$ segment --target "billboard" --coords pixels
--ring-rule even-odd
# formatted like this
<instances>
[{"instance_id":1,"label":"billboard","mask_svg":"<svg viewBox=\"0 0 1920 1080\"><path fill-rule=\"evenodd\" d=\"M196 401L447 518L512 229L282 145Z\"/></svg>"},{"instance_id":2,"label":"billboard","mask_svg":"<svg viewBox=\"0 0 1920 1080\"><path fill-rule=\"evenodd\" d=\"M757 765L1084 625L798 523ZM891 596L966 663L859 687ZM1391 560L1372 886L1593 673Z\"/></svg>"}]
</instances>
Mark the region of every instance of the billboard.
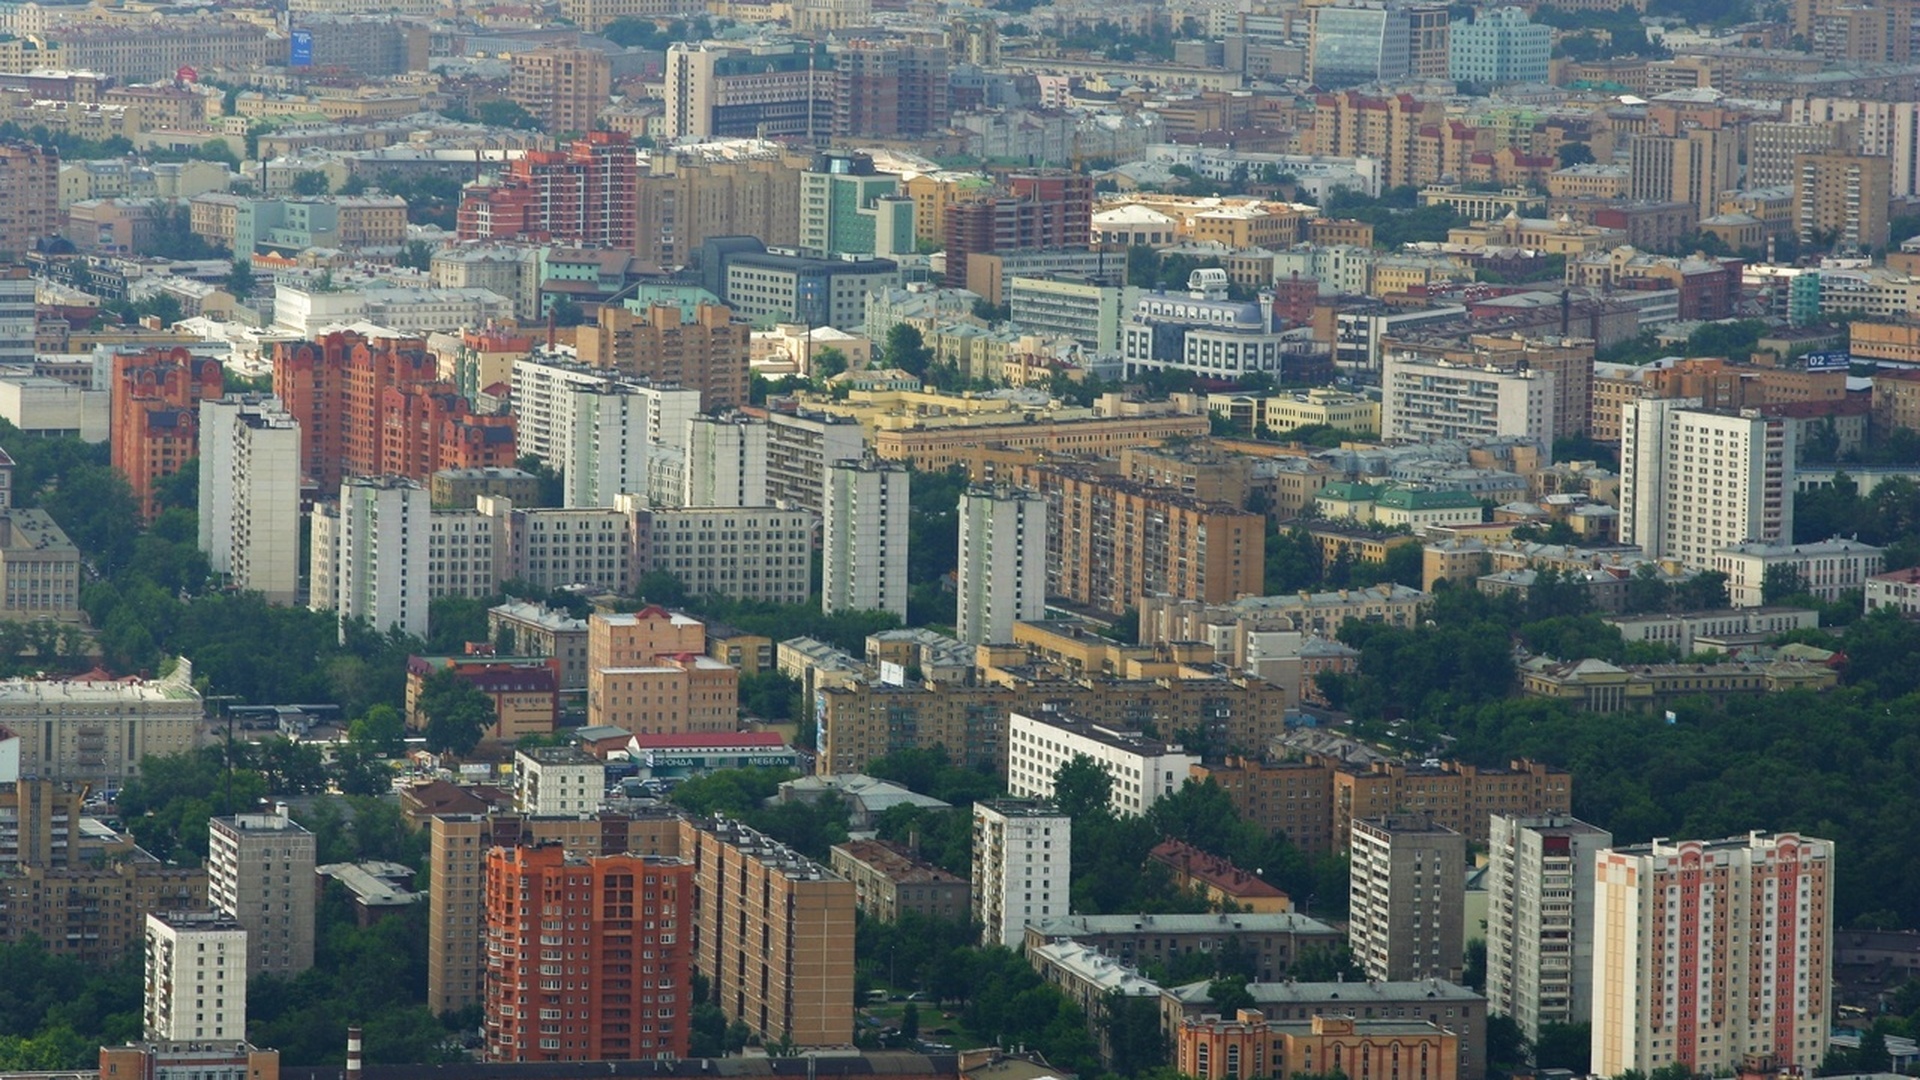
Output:
<instances>
[{"instance_id":1,"label":"billboard","mask_svg":"<svg viewBox=\"0 0 1920 1080\"><path fill-rule=\"evenodd\" d=\"M1805 354L1802 358L1806 371L1820 371L1847 370L1851 361L1850 353L1845 351L1830 351L1828 352L1813 352Z\"/></svg>"},{"instance_id":2,"label":"billboard","mask_svg":"<svg viewBox=\"0 0 1920 1080\"><path fill-rule=\"evenodd\" d=\"M290 35L289 65L295 67L310 67L313 62L313 40L311 30L293 30Z\"/></svg>"}]
</instances>

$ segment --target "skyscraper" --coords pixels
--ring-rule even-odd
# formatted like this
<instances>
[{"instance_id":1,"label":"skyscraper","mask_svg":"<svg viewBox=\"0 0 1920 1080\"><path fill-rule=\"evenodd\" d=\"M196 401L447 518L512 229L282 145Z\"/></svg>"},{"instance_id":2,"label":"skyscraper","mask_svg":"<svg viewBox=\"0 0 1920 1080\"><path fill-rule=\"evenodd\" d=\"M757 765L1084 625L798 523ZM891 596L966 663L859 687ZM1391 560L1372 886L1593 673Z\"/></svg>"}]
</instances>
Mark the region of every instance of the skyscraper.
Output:
<instances>
[{"instance_id":1,"label":"skyscraper","mask_svg":"<svg viewBox=\"0 0 1920 1080\"><path fill-rule=\"evenodd\" d=\"M559 843L530 847L493 847L487 855L485 884L487 961L485 1023L487 1060L497 1062L584 1061L686 1057L690 1038L692 948L693 866L677 858L629 854L582 858L569 856ZM567 932L556 933L563 918Z\"/></svg>"},{"instance_id":2,"label":"skyscraper","mask_svg":"<svg viewBox=\"0 0 1920 1080\"><path fill-rule=\"evenodd\" d=\"M200 405L199 544L215 573L225 575L236 589L261 592L270 603L291 604L296 598L299 580L299 535L300 441L297 423L271 397L228 395L217 400L203 400Z\"/></svg>"},{"instance_id":3,"label":"skyscraper","mask_svg":"<svg viewBox=\"0 0 1920 1080\"><path fill-rule=\"evenodd\" d=\"M1832 951L1832 842L1788 833L1755 833L1718 840L1666 841L1602 850L1596 857L1591 1065L1597 1075L1616 1075L1633 1068L1645 1073L1676 1062L1701 1075L1737 1068L1746 1054L1764 1054L1810 1075L1820 1064L1828 1044Z\"/></svg>"},{"instance_id":4,"label":"skyscraper","mask_svg":"<svg viewBox=\"0 0 1920 1080\"><path fill-rule=\"evenodd\" d=\"M961 496L959 510L958 637L969 644L1011 642L1014 622L1044 618L1046 583L1047 501L1043 495L1025 488L973 488Z\"/></svg>"},{"instance_id":5,"label":"skyscraper","mask_svg":"<svg viewBox=\"0 0 1920 1080\"><path fill-rule=\"evenodd\" d=\"M1437 978L1458 981L1463 965L1464 884L1467 866L1465 836L1423 817L1404 816L1354 820L1351 835L1350 943L1355 962L1364 968L1370 979L1385 981Z\"/></svg>"},{"instance_id":6,"label":"skyscraper","mask_svg":"<svg viewBox=\"0 0 1920 1080\"><path fill-rule=\"evenodd\" d=\"M316 836L287 816L283 807L274 813L241 814L210 820L208 867L210 906L244 925L249 936L246 964L249 975L266 973L289 979L313 966L315 937L315 890Z\"/></svg>"},{"instance_id":7,"label":"skyscraper","mask_svg":"<svg viewBox=\"0 0 1920 1080\"><path fill-rule=\"evenodd\" d=\"M1620 540L1638 545L1653 557L1678 559L1687 565L1707 570L1720 549L1748 542L1788 543L1792 540L1794 429L1788 420L1747 410L1737 414L1702 410L1699 398L1669 399L1645 398L1624 404L1621 437Z\"/></svg>"},{"instance_id":8,"label":"skyscraper","mask_svg":"<svg viewBox=\"0 0 1920 1080\"><path fill-rule=\"evenodd\" d=\"M974 919L982 925L982 944L1022 948L1027 923L1068 914L1069 902L1072 820L1049 803L997 800L974 803L972 858L972 899Z\"/></svg>"},{"instance_id":9,"label":"skyscraper","mask_svg":"<svg viewBox=\"0 0 1920 1080\"><path fill-rule=\"evenodd\" d=\"M1383 3L1350 2L1310 8L1310 41L1308 53L1308 78L1316 85L1328 89L1400 79L1408 75L1412 51L1409 19L1405 9Z\"/></svg>"},{"instance_id":10,"label":"skyscraper","mask_svg":"<svg viewBox=\"0 0 1920 1080\"><path fill-rule=\"evenodd\" d=\"M825 612L881 610L906 618L908 587L908 529L910 474L901 467L870 459L859 462L839 462L827 468L822 547L822 605Z\"/></svg>"},{"instance_id":11,"label":"skyscraper","mask_svg":"<svg viewBox=\"0 0 1920 1080\"><path fill-rule=\"evenodd\" d=\"M1453 26L1450 41L1449 76L1454 80L1488 87L1513 83L1543 83L1547 80L1553 33L1550 27L1531 23L1524 10L1516 7L1481 9L1472 22L1463 22Z\"/></svg>"},{"instance_id":12,"label":"skyscraper","mask_svg":"<svg viewBox=\"0 0 1920 1080\"><path fill-rule=\"evenodd\" d=\"M513 54L507 97L540 121L541 129L555 134L591 132L600 113L609 106L612 80L610 56L600 49L544 47Z\"/></svg>"},{"instance_id":13,"label":"skyscraper","mask_svg":"<svg viewBox=\"0 0 1920 1080\"><path fill-rule=\"evenodd\" d=\"M202 912L165 912L146 915L143 1035L153 1041L244 1040L246 1032L246 991L248 972L248 931L226 914ZM312 893L311 865L304 887Z\"/></svg>"},{"instance_id":14,"label":"skyscraper","mask_svg":"<svg viewBox=\"0 0 1920 1080\"><path fill-rule=\"evenodd\" d=\"M1486 987L1490 1012L1511 1016L1530 1040L1538 1040L1542 1025L1586 1023L1590 1018L1593 941L1594 858L1613 841L1610 832L1566 816L1527 817L1496 814L1490 816Z\"/></svg>"}]
</instances>

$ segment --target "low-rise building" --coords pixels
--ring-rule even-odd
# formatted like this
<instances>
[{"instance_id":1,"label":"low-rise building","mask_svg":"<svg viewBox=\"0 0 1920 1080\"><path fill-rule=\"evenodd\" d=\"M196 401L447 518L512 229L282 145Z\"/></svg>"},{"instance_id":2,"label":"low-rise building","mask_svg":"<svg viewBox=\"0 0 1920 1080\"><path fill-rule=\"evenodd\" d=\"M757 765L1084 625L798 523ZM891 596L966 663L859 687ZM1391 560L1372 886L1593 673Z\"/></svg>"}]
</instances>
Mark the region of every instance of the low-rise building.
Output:
<instances>
[{"instance_id":1,"label":"low-rise building","mask_svg":"<svg viewBox=\"0 0 1920 1080\"><path fill-rule=\"evenodd\" d=\"M832 847L830 869L853 882L857 907L868 917L894 923L904 911L952 922L964 922L971 918L971 897L969 880L950 873L918 857L915 852L884 840L850 840Z\"/></svg>"},{"instance_id":2,"label":"low-rise building","mask_svg":"<svg viewBox=\"0 0 1920 1080\"><path fill-rule=\"evenodd\" d=\"M1411 1021L1436 1025L1452 1033L1456 1040L1453 1070L1446 1075L1467 1078L1485 1075L1487 1004L1485 997L1467 988L1436 979L1413 982L1302 982L1263 979L1246 984L1256 1008L1267 1023L1310 1024L1315 1017L1334 1017L1404 1023ZM1208 995L1208 981L1164 989L1162 996L1163 1033L1175 1043L1181 1024L1218 1014L1218 1007ZM1325 1069L1327 1063L1317 1060L1308 1068ZM1429 1077L1442 1075L1437 1060ZM1391 1076L1390 1066L1376 1075Z\"/></svg>"},{"instance_id":3,"label":"low-rise building","mask_svg":"<svg viewBox=\"0 0 1920 1080\"><path fill-rule=\"evenodd\" d=\"M1114 814L1141 815L1156 801L1178 790L1199 758L1185 752L1179 744L1168 744L1134 731L1122 730L1067 716L1032 716L1016 713L1009 717L1007 777L1009 792L1018 797L1049 799L1054 795L1056 775L1063 766L1081 756L1090 758L1111 777L1110 804Z\"/></svg>"},{"instance_id":4,"label":"low-rise building","mask_svg":"<svg viewBox=\"0 0 1920 1080\"><path fill-rule=\"evenodd\" d=\"M573 746L518 749L514 756L514 810L539 816L565 816L592 813L604 801L606 763Z\"/></svg>"},{"instance_id":5,"label":"low-rise building","mask_svg":"<svg viewBox=\"0 0 1920 1080\"><path fill-rule=\"evenodd\" d=\"M1658 613L1605 616L1602 621L1618 630L1626 643L1646 642L1671 646L1681 658L1689 657L1697 651L1719 650L1764 644L1781 634L1795 630L1818 628L1819 612L1811 608L1756 607L1689 613Z\"/></svg>"},{"instance_id":6,"label":"low-rise building","mask_svg":"<svg viewBox=\"0 0 1920 1080\"><path fill-rule=\"evenodd\" d=\"M500 655L542 658L557 661L560 693L581 693L587 686L587 621L535 602L511 599L488 610L488 635Z\"/></svg>"},{"instance_id":7,"label":"low-rise building","mask_svg":"<svg viewBox=\"0 0 1920 1080\"><path fill-rule=\"evenodd\" d=\"M511 742L529 735L552 733L559 719L559 663L551 658L504 656L472 656L450 657L416 656L408 658L406 696L408 724L412 730L423 730L429 720L420 709L420 695L428 679L443 670L452 672L453 677L486 695L494 707L494 723L481 734L486 741Z\"/></svg>"},{"instance_id":8,"label":"low-rise building","mask_svg":"<svg viewBox=\"0 0 1920 1080\"><path fill-rule=\"evenodd\" d=\"M1920 616L1920 568L1906 568L1872 576L1864 584L1864 608L1868 613L1885 607L1908 617Z\"/></svg>"},{"instance_id":9,"label":"low-rise building","mask_svg":"<svg viewBox=\"0 0 1920 1080\"><path fill-rule=\"evenodd\" d=\"M1294 910L1288 894L1263 880L1256 874L1242 869L1227 858L1209 853L1183 841L1169 840L1156 846L1149 854L1150 861L1166 867L1172 872L1174 885L1180 889L1198 894L1219 910L1261 913L1284 913Z\"/></svg>"},{"instance_id":10,"label":"low-rise building","mask_svg":"<svg viewBox=\"0 0 1920 1080\"><path fill-rule=\"evenodd\" d=\"M1114 998L1132 998L1157 1002L1162 992L1159 986L1136 971L1093 948L1074 941L1062 941L1027 950L1028 960L1040 977L1078 1005L1085 1016L1089 1035L1096 1039L1103 1062L1111 1063L1113 1055L1111 1014Z\"/></svg>"},{"instance_id":11,"label":"low-rise building","mask_svg":"<svg viewBox=\"0 0 1920 1080\"><path fill-rule=\"evenodd\" d=\"M1216 950L1232 942L1251 960L1257 981L1282 980L1303 950L1332 949L1345 940L1343 933L1326 924L1297 913L1203 913L1171 914L1061 915L1027 921L1023 941L1028 952L1052 943L1073 941L1139 970L1149 964L1163 964L1176 956Z\"/></svg>"},{"instance_id":12,"label":"low-rise building","mask_svg":"<svg viewBox=\"0 0 1920 1080\"><path fill-rule=\"evenodd\" d=\"M1800 544L1745 543L1721 549L1713 554L1713 569L1726 574L1729 598L1734 607L1753 607L1764 603L1770 575L1791 594L1805 593L1823 601L1833 602L1846 592L1863 588L1867 579L1880 572L1884 562L1884 549L1850 538L1836 537L1823 541Z\"/></svg>"},{"instance_id":13,"label":"low-rise building","mask_svg":"<svg viewBox=\"0 0 1920 1080\"><path fill-rule=\"evenodd\" d=\"M1826 665L1799 660L1782 660L1707 664L1688 663L1617 666L1595 658L1566 662L1543 657L1525 661L1520 668L1522 694L1563 702L1577 708L1596 713L1647 712L1666 709L1682 699L1698 697L1721 704L1736 696L1802 690L1823 690L1838 684L1838 672Z\"/></svg>"},{"instance_id":14,"label":"low-rise building","mask_svg":"<svg viewBox=\"0 0 1920 1080\"><path fill-rule=\"evenodd\" d=\"M1182 1021L1175 1035L1175 1066L1184 1074L1205 1077L1239 1075L1238 1069L1259 1069L1258 1075L1303 1075L1314 1069L1355 1070L1358 1076L1390 1075L1405 1054L1409 1063L1420 1061L1419 1075L1432 1080L1458 1080L1459 1036L1441 1022L1318 1015L1301 1022L1270 1021L1257 1009L1239 1009L1231 1019L1213 1014Z\"/></svg>"}]
</instances>

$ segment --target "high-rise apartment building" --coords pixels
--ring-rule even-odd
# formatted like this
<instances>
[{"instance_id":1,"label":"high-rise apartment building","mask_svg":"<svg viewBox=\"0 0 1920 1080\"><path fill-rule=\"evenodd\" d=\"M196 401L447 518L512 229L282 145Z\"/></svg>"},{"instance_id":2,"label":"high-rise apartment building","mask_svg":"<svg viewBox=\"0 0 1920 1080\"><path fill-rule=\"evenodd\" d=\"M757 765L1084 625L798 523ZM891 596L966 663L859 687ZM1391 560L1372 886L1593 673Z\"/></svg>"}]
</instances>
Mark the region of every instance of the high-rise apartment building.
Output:
<instances>
[{"instance_id":1,"label":"high-rise apartment building","mask_svg":"<svg viewBox=\"0 0 1920 1080\"><path fill-rule=\"evenodd\" d=\"M834 120L835 73L825 47L808 41L739 43L707 42L671 44L667 53L664 95L665 108L664 133L669 141L693 135L701 138L804 136L808 145L831 132Z\"/></svg>"},{"instance_id":2,"label":"high-rise apartment building","mask_svg":"<svg viewBox=\"0 0 1920 1080\"><path fill-rule=\"evenodd\" d=\"M225 914L198 912L149 912L146 918L143 1036L152 1041L244 1041L246 1029L246 991L248 976L249 935L247 929ZM313 886L309 879L305 886L311 894Z\"/></svg>"},{"instance_id":3,"label":"high-rise apartment building","mask_svg":"<svg viewBox=\"0 0 1920 1080\"><path fill-rule=\"evenodd\" d=\"M1515 7L1481 9L1470 22L1455 23L1451 31L1448 76L1455 81L1490 87L1512 83L1543 83L1547 80L1553 33L1549 26L1532 24L1523 9Z\"/></svg>"},{"instance_id":4,"label":"high-rise apartment building","mask_svg":"<svg viewBox=\"0 0 1920 1080\"><path fill-rule=\"evenodd\" d=\"M850 255L896 256L915 252L914 201L899 191L901 176L876 171L870 155L827 152L817 155L807 171L801 174L800 251L805 255L822 258Z\"/></svg>"},{"instance_id":5,"label":"high-rise apartment building","mask_svg":"<svg viewBox=\"0 0 1920 1080\"><path fill-rule=\"evenodd\" d=\"M1788 543L1793 535L1793 496L1794 426L1789 420L1745 409L1739 414L1701 410L1698 398L1646 398L1623 405L1621 440L1620 540L1638 545L1651 557L1677 559L1692 567L1712 568L1716 551L1749 542Z\"/></svg>"},{"instance_id":6,"label":"high-rise apartment building","mask_svg":"<svg viewBox=\"0 0 1920 1080\"><path fill-rule=\"evenodd\" d=\"M276 345L274 355L274 394L299 426L303 475L329 490L353 476L401 476L424 482L441 469L508 468L516 462L515 424L512 415L479 415L451 383L440 379L438 361L418 338L368 337L354 331L337 331L313 341Z\"/></svg>"},{"instance_id":7,"label":"high-rise apartment building","mask_svg":"<svg viewBox=\"0 0 1920 1080\"><path fill-rule=\"evenodd\" d=\"M561 843L545 845L493 847L487 855L485 885L487 964L485 1011L486 1058L494 1062L593 1061L682 1058L688 1055L690 1036L694 866L675 857L626 853L588 858L571 857Z\"/></svg>"},{"instance_id":8,"label":"high-rise apartment building","mask_svg":"<svg viewBox=\"0 0 1920 1080\"><path fill-rule=\"evenodd\" d=\"M1405 10L1397 5L1349 0L1343 3L1310 8L1310 36L1308 52L1308 79L1318 86L1329 89L1401 79L1408 76L1411 51L1409 19Z\"/></svg>"},{"instance_id":9,"label":"high-rise apartment building","mask_svg":"<svg viewBox=\"0 0 1920 1080\"><path fill-rule=\"evenodd\" d=\"M310 607L317 611L337 611L343 636L348 622L364 618L378 633L394 628L424 639L428 629L431 508L428 492L414 481L393 477L353 477L342 483L338 503L316 505L313 513L310 564Z\"/></svg>"},{"instance_id":10,"label":"high-rise apartment building","mask_svg":"<svg viewBox=\"0 0 1920 1080\"><path fill-rule=\"evenodd\" d=\"M618 494L647 492L649 469L655 458L681 455L686 422L699 414L699 391L629 380L607 370L545 356L517 358L512 367L512 403L520 452L538 457L563 474L566 506L612 506Z\"/></svg>"},{"instance_id":11,"label":"high-rise apartment building","mask_svg":"<svg viewBox=\"0 0 1920 1080\"><path fill-rule=\"evenodd\" d=\"M1890 189L1893 196L1905 196L1920 192L1920 103L1909 101L1880 101L1863 98L1831 97L1812 97L1789 100L1784 121L1789 124L1808 125L1852 121L1857 127L1857 144L1834 148L1889 158L1891 164ZM1793 179L1789 175L1777 183L1790 184Z\"/></svg>"},{"instance_id":12,"label":"high-rise apartment building","mask_svg":"<svg viewBox=\"0 0 1920 1080\"><path fill-rule=\"evenodd\" d=\"M1149 484L1103 474L1075 463L1015 467L1011 481L1038 491L1048 500L1047 543L1047 594L1118 614L1156 594L1220 604L1263 592L1265 518L1228 504L1208 502Z\"/></svg>"},{"instance_id":13,"label":"high-rise apartment building","mask_svg":"<svg viewBox=\"0 0 1920 1080\"><path fill-rule=\"evenodd\" d=\"M958 637L969 644L1012 642L1014 622L1044 618L1046 595L1047 500L1036 491L1001 486L971 489L962 495L959 506Z\"/></svg>"},{"instance_id":14,"label":"high-rise apartment building","mask_svg":"<svg viewBox=\"0 0 1920 1080\"><path fill-rule=\"evenodd\" d=\"M1721 195L1739 186L1739 132L1730 128L1693 128L1674 135L1640 134L1632 138L1628 194L1635 199L1690 203L1702 219L1717 214Z\"/></svg>"},{"instance_id":15,"label":"high-rise apartment building","mask_svg":"<svg viewBox=\"0 0 1920 1080\"><path fill-rule=\"evenodd\" d=\"M702 412L748 404L748 373L750 361L750 329L745 322L736 322L729 307L701 302L689 320L677 304L653 304L640 313L619 305L601 305L596 323L578 328L578 354L583 363L612 370L659 385L672 385L700 391Z\"/></svg>"},{"instance_id":16,"label":"high-rise apartment building","mask_svg":"<svg viewBox=\"0 0 1920 1080\"><path fill-rule=\"evenodd\" d=\"M202 401L222 397L224 381L222 366L217 359L196 357L184 348L115 354L112 359L111 436L111 464L128 482L144 516L151 518L159 512L156 482L175 473L199 454L199 406Z\"/></svg>"},{"instance_id":17,"label":"high-rise apartment building","mask_svg":"<svg viewBox=\"0 0 1920 1080\"><path fill-rule=\"evenodd\" d=\"M946 128L950 120L948 54L945 42L928 44L855 38L833 53L834 103L832 134L836 140L867 138L913 138Z\"/></svg>"},{"instance_id":18,"label":"high-rise apartment building","mask_svg":"<svg viewBox=\"0 0 1920 1080\"><path fill-rule=\"evenodd\" d=\"M793 412L774 410L769 412L766 455L767 497L770 502L802 509L817 517L824 515L826 470L831 464L862 459L866 453L866 440L862 426L853 418L796 408Z\"/></svg>"},{"instance_id":19,"label":"high-rise apartment building","mask_svg":"<svg viewBox=\"0 0 1920 1080\"><path fill-rule=\"evenodd\" d=\"M888 611L906 619L908 588L908 524L911 473L898 466L871 459L829 465L826 474L822 543L822 605L825 612L869 610Z\"/></svg>"},{"instance_id":20,"label":"high-rise apartment building","mask_svg":"<svg viewBox=\"0 0 1920 1080\"><path fill-rule=\"evenodd\" d=\"M982 925L982 944L1022 948L1028 923L1068 914L1069 903L1072 820L1048 803L1011 800L993 800L974 803L971 882L974 920Z\"/></svg>"},{"instance_id":21,"label":"high-rise apartment building","mask_svg":"<svg viewBox=\"0 0 1920 1080\"><path fill-rule=\"evenodd\" d=\"M1794 159L1794 224L1801 243L1819 246L1830 244L1838 250L1852 252L1884 249L1889 233L1888 209L1891 201L1892 159L1849 152L1804 153Z\"/></svg>"},{"instance_id":22,"label":"high-rise apartment building","mask_svg":"<svg viewBox=\"0 0 1920 1080\"><path fill-rule=\"evenodd\" d=\"M456 220L459 240L520 239L632 250L635 233L635 189L639 152L628 137L616 132L589 130L557 151L530 151L511 161L497 182L469 184L464 191Z\"/></svg>"},{"instance_id":23,"label":"high-rise apartment building","mask_svg":"<svg viewBox=\"0 0 1920 1080\"><path fill-rule=\"evenodd\" d=\"M1489 863L1487 872L1486 987L1490 1012L1511 1016L1530 1040L1538 1040L1543 1024L1584 1024L1590 1019L1594 932L1593 913L1595 856L1612 843L1612 833L1570 817L1490 815Z\"/></svg>"},{"instance_id":24,"label":"high-rise apartment building","mask_svg":"<svg viewBox=\"0 0 1920 1080\"><path fill-rule=\"evenodd\" d=\"M315 939L315 894L313 874L316 861L316 837L286 815L284 807L272 813L243 814L211 819L208 856L209 902L213 908L245 926L249 940L246 963L249 974L270 974L289 979L313 966Z\"/></svg>"},{"instance_id":25,"label":"high-rise apartment building","mask_svg":"<svg viewBox=\"0 0 1920 1080\"><path fill-rule=\"evenodd\" d=\"M1463 965L1464 884L1467 867L1465 836L1422 816L1408 816L1353 820L1351 837L1350 944L1354 959L1373 980L1394 981L1434 978L1458 982Z\"/></svg>"},{"instance_id":26,"label":"high-rise apartment building","mask_svg":"<svg viewBox=\"0 0 1920 1080\"><path fill-rule=\"evenodd\" d=\"M1718 840L1660 841L1599 851L1595 868L1591 1067L1602 1076L1679 1064L1699 1075L1736 1068L1748 1054L1770 1055L1779 1065L1813 1073L1827 1050L1831 1000L1833 843L1791 833L1757 833Z\"/></svg>"},{"instance_id":27,"label":"high-rise apartment building","mask_svg":"<svg viewBox=\"0 0 1920 1080\"><path fill-rule=\"evenodd\" d=\"M298 424L271 398L258 395L228 395L217 400L203 400L200 405L199 544L215 574L225 575L236 589L261 592L271 604L292 604L298 592L300 453Z\"/></svg>"},{"instance_id":28,"label":"high-rise apartment building","mask_svg":"<svg viewBox=\"0 0 1920 1080\"><path fill-rule=\"evenodd\" d=\"M1087 174L1059 171L1013 174L1006 179L1006 194L963 201L946 208L945 246L948 258L945 282L950 287L968 288L967 262L969 254L994 254L1043 249L1086 249L1091 237L1092 179Z\"/></svg>"},{"instance_id":29,"label":"high-rise apartment building","mask_svg":"<svg viewBox=\"0 0 1920 1080\"><path fill-rule=\"evenodd\" d=\"M1557 434L1555 427L1557 396L1554 373L1529 367L1511 368L1457 364L1410 355L1389 354L1382 361L1381 433L1384 440L1418 442L1442 439L1523 437L1548 450Z\"/></svg>"},{"instance_id":30,"label":"high-rise apartment building","mask_svg":"<svg viewBox=\"0 0 1920 1080\"><path fill-rule=\"evenodd\" d=\"M1744 186L1747 190L1793 185L1796 178L1795 162L1800 155L1833 152L1850 153L1858 148L1860 141L1858 120L1834 120L1830 121L1756 121L1747 125L1747 163Z\"/></svg>"},{"instance_id":31,"label":"high-rise apartment building","mask_svg":"<svg viewBox=\"0 0 1920 1080\"><path fill-rule=\"evenodd\" d=\"M753 1034L767 1041L787 1040L798 1047L839 1046L851 1043L853 1034L855 891L852 883L791 849L733 820L702 821L680 823L680 855L694 864L694 965L709 981L714 1001L731 1021L743 1022Z\"/></svg>"},{"instance_id":32,"label":"high-rise apartment building","mask_svg":"<svg viewBox=\"0 0 1920 1080\"><path fill-rule=\"evenodd\" d=\"M812 596L812 555L818 519L809 511L766 506L663 509L651 511L646 565L677 578L688 596L716 594L780 604L806 603Z\"/></svg>"},{"instance_id":33,"label":"high-rise apartment building","mask_svg":"<svg viewBox=\"0 0 1920 1080\"><path fill-rule=\"evenodd\" d=\"M724 418L698 416L684 422L682 441L684 449L679 506L691 508L714 507L755 507L769 505L767 493L767 466L768 424L762 420L730 417Z\"/></svg>"},{"instance_id":34,"label":"high-rise apartment building","mask_svg":"<svg viewBox=\"0 0 1920 1080\"><path fill-rule=\"evenodd\" d=\"M640 263L662 267L686 267L705 241L720 236L754 235L773 247L795 247L799 238L799 176L809 159L771 143L748 148L736 143L728 145L724 153L699 145L674 148L655 147L638 178L636 189L637 224L635 254Z\"/></svg>"},{"instance_id":35,"label":"high-rise apartment building","mask_svg":"<svg viewBox=\"0 0 1920 1080\"><path fill-rule=\"evenodd\" d=\"M558 134L592 132L599 114L609 105L612 79L610 58L606 52L592 48L543 47L513 53L507 96L540 121L541 129Z\"/></svg>"},{"instance_id":36,"label":"high-rise apartment building","mask_svg":"<svg viewBox=\"0 0 1920 1080\"><path fill-rule=\"evenodd\" d=\"M0 251L20 259L33 250L39 238L52 234L60 222L58 172L60 163L57 152L29 141L0 140Z\"/></svg>"}]
</instances>

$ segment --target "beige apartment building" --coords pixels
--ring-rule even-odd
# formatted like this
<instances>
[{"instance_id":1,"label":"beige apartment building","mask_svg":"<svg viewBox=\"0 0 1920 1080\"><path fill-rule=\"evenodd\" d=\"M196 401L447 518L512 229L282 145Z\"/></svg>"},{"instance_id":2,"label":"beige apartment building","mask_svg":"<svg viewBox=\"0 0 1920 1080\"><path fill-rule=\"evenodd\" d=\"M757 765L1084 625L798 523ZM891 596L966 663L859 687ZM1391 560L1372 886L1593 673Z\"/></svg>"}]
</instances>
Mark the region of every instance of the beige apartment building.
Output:
<instances>
[{"instance_id":1,"label":"beige apartment building","mask_svg":"<svg viewBox=\"0 0 1920 1080\"><path fill-rule=\"evenodd\" d=\"M268 974L289 979L312 967L314 961L316 893L314 883L317 838L282 812L238 815L211 819L208 862L209 900L212 908L237 920L248 932L247 964L249 975Z\"/></svg>"},{"instance_id":2,"label":"beige apartment building","mask_svg":"<svg viewBox=\"0 0 1920 1080\"><path fill-rule=\"evenodd\" d=\"M541 121L544 130L555 133L591 131L600 112L609 105L611 90L611 63L607 54L597 49L548 47L530 50L513 56L507 96Z\"/></svg>"},{"instance_id":3,"label":"beige apartment building","mask_svg":"<svg viewBox=\"0 0 1920 1080\"><path fill-rule=\"evenodd\" d=\"M935 919L964 923L971 915L971 892L969 880L940 869L898 844L877 840L850 840L831 848L831 870L853 883L857 908L866 916L888 922L897 921L902 913L908 912Z\"/></svg>"}]
</instances>

